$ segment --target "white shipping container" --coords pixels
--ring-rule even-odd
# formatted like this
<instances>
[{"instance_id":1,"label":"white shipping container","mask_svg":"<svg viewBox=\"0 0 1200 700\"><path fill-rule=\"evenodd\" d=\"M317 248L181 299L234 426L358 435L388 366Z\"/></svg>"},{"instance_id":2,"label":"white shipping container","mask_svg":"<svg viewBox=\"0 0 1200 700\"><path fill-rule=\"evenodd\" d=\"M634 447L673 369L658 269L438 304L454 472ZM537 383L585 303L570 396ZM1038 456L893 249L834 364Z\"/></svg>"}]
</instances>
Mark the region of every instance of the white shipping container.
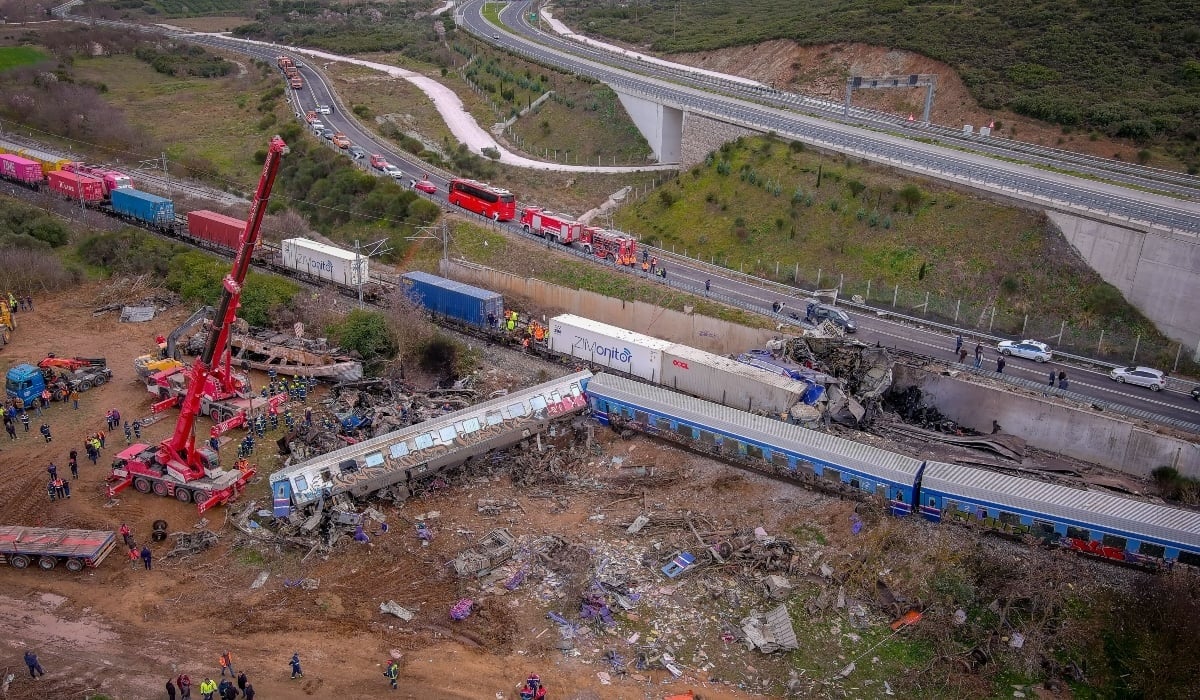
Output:
<instances>
[{"instance_id":1,"label":"white shipping container","mask_svg":"<svg viewBox=\"0 0 1200 700\"><path fill-rule=\"evenodd\" d=\"M358 261L360 265L356 274L356 257L354 252L302 238L282 240L282 252L283 264L287 267L323 279L350 286L357 286L360 281L365 282L369 281L368 257L362 256Z\"/></svg>"},{"instance_id":2,"label":"white shipping container","mask_svg":"<svg viewBox=\"0 0 1200 700\"><path fill-rule=\"evenodd\" d=\"M673 343L628 330L573 315L567 314L551 318L548 339L549 349L657 383L661 376L662 351Z\"/></svg>"},{"instance_id":3,"label":"white shipping container","mask_svg":"<svg viewBox=\"0 0 1200 700\"><path fill-rule=\"evenodd\" d=\"M801 399L809 387L805 383L721 356L679 344L672 344L662 352L662 379L659 383L665 387L744 411L764 411L778 415L786 412Z\"/></svg>"}]
</instances>

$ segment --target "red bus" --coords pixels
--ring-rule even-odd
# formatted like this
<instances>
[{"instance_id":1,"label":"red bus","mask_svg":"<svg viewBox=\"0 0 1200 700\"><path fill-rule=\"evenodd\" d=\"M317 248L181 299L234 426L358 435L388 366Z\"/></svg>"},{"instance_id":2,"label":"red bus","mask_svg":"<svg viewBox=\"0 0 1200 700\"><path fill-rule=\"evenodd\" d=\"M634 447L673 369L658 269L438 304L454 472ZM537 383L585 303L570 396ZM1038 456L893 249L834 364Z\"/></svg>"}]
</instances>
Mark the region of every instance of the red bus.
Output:
<instances>
[{"instance_id":1,"label":"red bus","mask_svg":"<svg viewBox=\"0 0 1200 700\"><path fill-rule=\"evenodd\" d=\"M449 184L449 203L498 221L512 221L516 216L515 196L511 192L469 179L452 179Z\"/></svg>"}]
</instances>

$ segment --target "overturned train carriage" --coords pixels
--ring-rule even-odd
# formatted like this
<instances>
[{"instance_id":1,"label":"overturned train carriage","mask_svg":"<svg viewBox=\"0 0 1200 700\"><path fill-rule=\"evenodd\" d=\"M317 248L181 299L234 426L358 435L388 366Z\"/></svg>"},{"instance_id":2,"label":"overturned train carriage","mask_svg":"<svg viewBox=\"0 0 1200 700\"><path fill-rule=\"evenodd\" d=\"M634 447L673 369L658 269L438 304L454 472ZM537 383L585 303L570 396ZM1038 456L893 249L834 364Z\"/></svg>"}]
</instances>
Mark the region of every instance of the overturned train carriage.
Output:
<instances>
[{"instance_id":1,"label":"overturned train carriage","mask_svg":"<svg viewBox=\"0 0 1200 700\"><path fill-rule=\"evenodd\" d=\"M295 508L301 508L341 494L362 498L389 488L393 497L408 497L420 483L442 471L493 451L505 449L545 429L551 422L583 411L587 404L582 391L592 373L584 371L572 374L356 444L280 470L270 475L275 517L285 517Z\"/></svg>"}]
</instances>

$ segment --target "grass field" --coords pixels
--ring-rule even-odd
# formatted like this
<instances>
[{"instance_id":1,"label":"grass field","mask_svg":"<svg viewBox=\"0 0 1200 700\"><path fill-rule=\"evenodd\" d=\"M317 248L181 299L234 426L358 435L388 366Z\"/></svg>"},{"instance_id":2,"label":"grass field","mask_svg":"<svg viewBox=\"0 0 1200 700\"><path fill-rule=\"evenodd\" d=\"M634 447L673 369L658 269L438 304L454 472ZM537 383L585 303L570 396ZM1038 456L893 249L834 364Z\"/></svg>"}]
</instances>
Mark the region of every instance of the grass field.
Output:
<instances>
[{"instance_id":1,"label":"grass field","mask_svg":"<svg viewBox=\"0 0 1200 700\"><path fill-rule=\"evenodd\" d=\"M801 281L812 286L836 286L844 274L846 293L862 293L869 279L876 296L899 285L909 292L963 300L964 308L995 305L1011 313L1065 318L1072 324L1145 323L1123 300L1105 297L1107 286L1074 254L1061 236L1052 232L1042 216L926 184L914 185L900 177L841 157L826 156L763 137L729 143L708 160L641 201L618 210L617 226L657 245L748 272L790 281L798 267Z\"/></svg>"},{"instance_id":2,"label":"grass field","mask_svg":"<svg viewBox=\"0 0 1200 700\"><path fill-rule=\"evenodd\" d=\"M0 71L5 71L20 66L36 64L43 61L49 60L49 56L38 49L28 46L11 46L9 47L0 47Z\"/></svg>"},{"instance_id":3,"label":"grass field","mask_svg":"<svg viewBox=\"0 0 1200 700\"><path fill-rule=\"evenodd\" d=\"M253 65L245 76L210 79L191 78L181 79L156 73L148 64L129 56L78 59L72 69L78 79L93 81L107 86L106 100L123 110L131 123L166 145L168 159L183 163L207 161L223 177L245 184L256 181L261 166L253 154L264 147L275 127L263 123L265 115L256 110L261 94L280 83L274 74L264 79Z\"/></svg>"},{"instance_id":4,"label":"grass field","mask_svg":"<svg viewBox=\"0 0 1200 700\"><path fill-rule=\"evenodd\" d=\"M913 0L846 0L799 3L789 0L707 0L681 4L671 0L640 0L632 4L619 0L562 0L563 19L578 30L650 46L663 53L709 50L782 38L810 46L838 42L857 42L913 51L947 63L960 74L982 108L1005 108L1072 129L1092 129L1109 135L1165 144L1192 168L1200 167L1197 124L1200 117L1200 16L1194 3L1186 0L1146 0L1133 6L1121 0L1034 2L1030 0L968 0L952 3L917 2Z\"/></svg>"}]
</instances>

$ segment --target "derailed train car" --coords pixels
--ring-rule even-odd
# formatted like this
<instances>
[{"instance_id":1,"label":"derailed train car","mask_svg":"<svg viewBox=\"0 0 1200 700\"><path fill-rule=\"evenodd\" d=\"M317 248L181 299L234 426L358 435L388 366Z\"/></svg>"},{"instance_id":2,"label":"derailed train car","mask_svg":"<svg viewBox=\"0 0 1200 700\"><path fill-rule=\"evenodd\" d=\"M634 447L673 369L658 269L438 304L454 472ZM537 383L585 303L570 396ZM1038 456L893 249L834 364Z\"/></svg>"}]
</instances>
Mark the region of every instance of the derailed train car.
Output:
<instances>
[{"instance_id":1,"label":"derailed train car","mask_svg":"<svg viewBox=\"0 0 1200 700\"><path fill-rule=\"evenodd\" d=\"M824 490L886 503L893 516L919 515L932 522L959 522L1028 541L1034 540L1125 564L1152 569L1168 568L1178 564L1200 569L1200 512L1102 492L1034 480L966 466L921 460L759 416L612 375L600 374L588 382L587 393L594 416L603 424L628 427L779 476L785 476Z\"/></svg>"},{"instance_id":2,"label":"derailed train car","mask_svg":"<svg viewBox=\"0 0 1200 700\"><path fill-rule=\"evenodd\" d=\"M583 411L587 405L583 390L592 373L586 371L575 373L520 391L337 450L275 472L269 477L276 517L285 517L294 509L301 509L342 493L361 499L388 489L392 497L406 498L422 483L442 471L494 451L505 449L544 430L552 422Z\"/></svg>"}]
</instances>

